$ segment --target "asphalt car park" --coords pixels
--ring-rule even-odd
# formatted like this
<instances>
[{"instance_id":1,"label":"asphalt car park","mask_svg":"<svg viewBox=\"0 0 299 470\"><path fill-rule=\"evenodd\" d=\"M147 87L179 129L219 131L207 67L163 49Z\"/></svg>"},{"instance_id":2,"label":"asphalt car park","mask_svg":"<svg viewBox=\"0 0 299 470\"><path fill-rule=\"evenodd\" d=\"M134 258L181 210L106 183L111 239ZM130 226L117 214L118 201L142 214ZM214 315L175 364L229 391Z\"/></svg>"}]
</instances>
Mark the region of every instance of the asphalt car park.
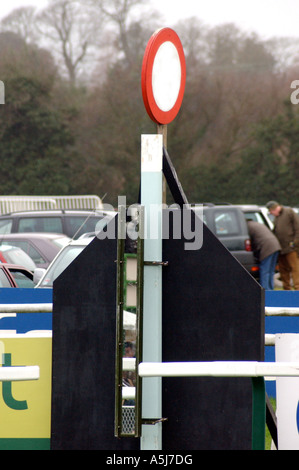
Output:
<instances>
[{"instance_id":1,"label":"asphalt car park","mask_svg":"<svg viewBox=\"0 0 299 470\"><path fill-rule=\"evenodd\" d=\"M70 238L62 234L50 233L29 233L23 232L25 233L0 234L0 250L7 245L12 245L21 249L32 259L38 268L47 268L51 262L63 246L65 246L70 240ZM23 264L19 262L16 264Z\"/></svg>"}]
</instances>

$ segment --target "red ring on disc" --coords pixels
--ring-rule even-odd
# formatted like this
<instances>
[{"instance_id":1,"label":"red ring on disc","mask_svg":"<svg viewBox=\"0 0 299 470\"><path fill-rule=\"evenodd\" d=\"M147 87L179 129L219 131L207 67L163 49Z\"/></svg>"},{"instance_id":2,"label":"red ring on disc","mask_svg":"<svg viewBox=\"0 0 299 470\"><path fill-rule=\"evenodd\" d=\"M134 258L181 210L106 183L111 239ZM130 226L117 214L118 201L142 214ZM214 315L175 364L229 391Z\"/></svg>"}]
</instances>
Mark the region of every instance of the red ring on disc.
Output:
<instances>
[{"instance_id":1,"label":"red ring on disc","mask_svg":"<svg viewBox=\"0 0 299 470\"><path fill-rule=\"evenodd\" d=\"M156 123L165 125L171 122L176 116L181 106L185 90L186 76L186 67L184 51L180 40L177 34L170 28L162 28L152 35L147 45L143 60L141 76L141 80L142 94L145 107L150 118ZM160 108L155 99L152 81L153 69L155 58L160 47L164 42L170 42L173 44L177 51L180 63L181 75L180 85L178 95L174 104L170 110L165 111Z\"/></svg>"}]
</instances>

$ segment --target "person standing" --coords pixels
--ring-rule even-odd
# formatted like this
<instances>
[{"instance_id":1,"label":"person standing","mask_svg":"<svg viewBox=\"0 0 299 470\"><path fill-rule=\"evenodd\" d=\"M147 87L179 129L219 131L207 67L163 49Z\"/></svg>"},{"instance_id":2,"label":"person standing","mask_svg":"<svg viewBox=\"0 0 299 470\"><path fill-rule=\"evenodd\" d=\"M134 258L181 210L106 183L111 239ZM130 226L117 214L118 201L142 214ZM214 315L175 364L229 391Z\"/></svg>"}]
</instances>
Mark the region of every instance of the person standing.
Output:
<instances>
[{"instance_id":1,"label":"person standing","mask_svg":"<svg viewBox=\"0 0 299 470\"><path fill-rule=\"evenodd\" d=\"M275 201L269 201L266 205L269 211L275 218L273 231L280 243L281 249L278 260L278 264L281 278L284 290L292 290L292 281L294 290L299 290L299 216L289 207L284 206Z\"/></svg>"},{"instance_id":2,"label":"person standing","mask_svg":"<svg viewBox=\"0 0 299 470\"><path fill-rule=\"evenodd\" d=\"M254 221L248 220L248 230L254 254L259 264L259 284L266 290L274 290L274 275L278 257L281 247L277 238L266 225Z\"/></svg>"}]
</instances>

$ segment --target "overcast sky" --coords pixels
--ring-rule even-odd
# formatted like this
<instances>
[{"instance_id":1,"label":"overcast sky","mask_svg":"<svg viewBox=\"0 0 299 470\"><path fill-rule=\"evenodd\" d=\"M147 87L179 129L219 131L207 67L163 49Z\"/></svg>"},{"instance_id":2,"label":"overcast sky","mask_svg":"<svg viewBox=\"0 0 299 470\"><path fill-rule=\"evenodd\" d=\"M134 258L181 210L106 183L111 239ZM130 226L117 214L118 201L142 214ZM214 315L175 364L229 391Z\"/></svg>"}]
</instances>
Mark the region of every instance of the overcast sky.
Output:
<instances>
[{"instance_id":1,"label":"overcast sky","mask_svg":"<svg viewBox=\"0 0 299 470\"><path fill-rule=\"evenodd\" d=\"M275 36L288 36L299 37L299 0L251 0L247 1L241 0L149 0L149 3L164 16L165 20L161 27L168 26L172 26L180 19L196 16L200 19L207 25L213 26L217 24L232 22L245 31L258 33L264 39ZM0 19L8 14L14 9L23 6L33 5L39 8L43 8L48 5L48 0L10 0L7 2L4 0L0 0Z\"/></svg>"}]
</instances>

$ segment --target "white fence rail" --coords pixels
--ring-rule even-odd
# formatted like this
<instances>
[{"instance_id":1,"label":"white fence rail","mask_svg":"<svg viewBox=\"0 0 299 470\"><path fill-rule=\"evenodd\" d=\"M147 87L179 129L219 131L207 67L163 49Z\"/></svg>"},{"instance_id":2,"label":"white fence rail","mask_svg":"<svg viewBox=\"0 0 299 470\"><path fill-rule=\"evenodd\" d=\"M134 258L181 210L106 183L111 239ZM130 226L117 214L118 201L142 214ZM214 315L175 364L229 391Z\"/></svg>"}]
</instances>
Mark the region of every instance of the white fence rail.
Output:
<instances>
[{"instance_id":1,"label":"white fence rail","mask_svg":"<svg viewBox=\"0 0 299 470\"><path fill-rule=\"evenodd\" d=\"M299 316L299 307L265 307L265 315L268 316Z\"/></svg>"},{"instance_id":2,"label":"white fence rail","mask_svg":"<svg viewBox=\"0 0 299 470\"><path fill-rule=\"evenodd\" d=\"M19 381L38 380L40 376L40 370L38 366L14 366L10 367L0 367L0 382L13 381Z\"/></svg>"},{"instance_id":3,"label":"white fence rail","mask_svg":"<svg viewBox=\"0 0 299 470\"><path fill-rule=\"evenodd\" d=\"M82 195L60 196L28 196L0 196L0 214L5 214L18 211L31 210L43 210L66 209L102 209L103 205L101 199L95 195Z\"/></svg>"},{"instance_id":4,"label":"white fence rail","mask_svg":"<svg viewBox=\"0 0 299 470\"><path fill-rule=\"evenodd\" d=\"M182 363L143 363L139 364L139 375L143 377L156 376L197 376L234 376L251 377L262 376L266 377L289 376L299 376L299 363L263 363L240 361L242 362L226 362L216 361L218 362L196 363L198 362ZM35 304L0 304L0 319L8 315L19 313L47 313L52 312L53 304L51 303ZM279 315L284 316L299 316L299 308L269 307L265 307L265 316ZM136 366L134 358L123 358L123 371L134 371ZM123 387L123 399L134 399L135 395L135 387ZM134 320L132 321L132 314L128 317L124 316L125 323L123 327L131 329L134 325ZM275 345L275 335L269 335L265 334L265 345ZM5 373L5 369L11 368L0 368ZM32 373L28 369L25 373ZM16 368L13 368L17 374ZM27 379L18 379L21 380L29 380ZM0 381L2 380L0 374ZM35 369L32 370L36 373ZM17 378L12 380L18 380Z\"/></svg>"},{"instance_id":5,"label":"white fence rail","mask_svg":"<svg viewBox=\"0 0 299 470\"><path fill-rule=\"evenodd\" d=\"M138 373L141 378L151 377L246 377L250 378L255 377L299 377L299 362L267 362L245 361L214 361L210 362L178 362L156 363L151 362L145 363L140 363L138 367ZM122 387L122 398L127 400L135 398L135 387ZM135 364L134 360L123 360L125 370L134 370Z\"/></svg>"},{"instance_id":6,"label":"white fence rail","mask_svg":"<svg viewBox=\"0 0 299 470\"><path fill-rule=\"evenodd\" d=\"M214 361L210 362L179 362L157 363L139 363L138 372L141 377L204 377L269 377L299 377L299 362L280 362L282 363L274 362L238 361Z\"/></svg>"}]
</instances>

